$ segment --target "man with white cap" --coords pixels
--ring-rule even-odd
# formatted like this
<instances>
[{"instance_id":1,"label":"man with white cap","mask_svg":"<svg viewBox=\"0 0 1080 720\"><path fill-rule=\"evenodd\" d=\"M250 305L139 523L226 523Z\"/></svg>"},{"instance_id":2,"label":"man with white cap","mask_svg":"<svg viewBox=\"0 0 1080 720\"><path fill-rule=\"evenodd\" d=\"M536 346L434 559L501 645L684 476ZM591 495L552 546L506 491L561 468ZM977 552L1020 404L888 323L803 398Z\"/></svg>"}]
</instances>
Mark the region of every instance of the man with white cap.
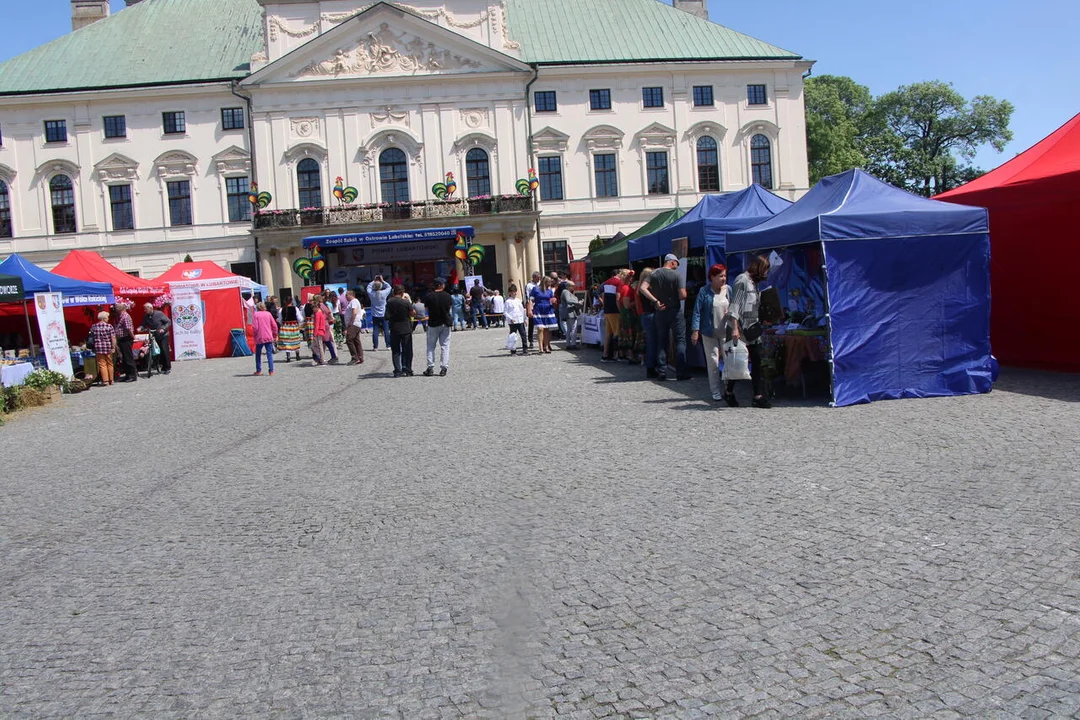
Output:
<instances>
[{"instance_id":1,"label":"man with white cap","mask_svg":"<svg viewBox=\"0 0 1080 720\"><path fill-rule=\"evenodd\" d=\"M655 371L657 380L666 380L667 351L672 333L674 338L675 366L678 380L689 380L690 376L686 361L686 326L681 304L687 296L684 276L678 272L679 260L673 253L665 255L663 267L653 272L649 277L642 281L639 290L643 297L655 305L655 325L657 333L658 351L658 367L648 369L650 378Z\"/></svg>"}]
</instances>

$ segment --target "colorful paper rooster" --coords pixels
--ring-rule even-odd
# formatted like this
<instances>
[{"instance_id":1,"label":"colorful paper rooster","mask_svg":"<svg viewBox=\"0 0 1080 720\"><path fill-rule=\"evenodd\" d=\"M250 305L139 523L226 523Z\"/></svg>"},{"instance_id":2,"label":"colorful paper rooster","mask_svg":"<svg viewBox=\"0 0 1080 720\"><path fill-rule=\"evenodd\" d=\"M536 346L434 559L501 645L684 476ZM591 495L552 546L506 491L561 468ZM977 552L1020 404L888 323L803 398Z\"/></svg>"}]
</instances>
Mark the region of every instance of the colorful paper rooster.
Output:
<instances>
[{"instance_id":1,"label":"colorful paper rooster","mask_svg":"<svg viewBox=\"0 0 1080 720\"><path fill-rule=\"evenodd\" d=\"M475 266L476 265L483 261L485 254L485 250L483 245L476 244L469 247L467 254L468 259L471 264Z\"/></svg>"},{"instance_id":2,"label":"colorful paper rooster","mask_svg":"<svg viewBox=\"0 0 1080 720\"><path fill-rule=\"evenodd\" d=\"M454 255L459 260L464 261L468 258L467 251L468 248L466 238L463 233L458 233L456 243L454 247Z\"/></svg>"},{"instance_id":3,"label":"colorful paper rooster","mask_svg":"<svg viewBox=\"0 0 1080 720\"><path fill-rule=\"evenodd\" d=\"M248 197L250 203L256 206L260 209L266 208L272 201L272 195L267 192L259 192L257 183L253 182L250 185L250 193Z\"/></svg>"},{"instance_id":4,"label":"colorful paper rooster","mask_svg":"<svg viewBox=\"0 0 1080 720\"><path fill-rule=\"evenodd\" d=\"M309 279L314 269L312 261L307 258L299 258L294 261L292 266L294 271L301 278L305 280Z\"/></svg>"},{"instance_id":5,"label":"colorful paper rooster","mask_svg":"<svg viewBox=\"0 0 1080 720\"><path fill-rule=\"evenodd\" d=\"M457 183L452 172L447 172L445 176L445 182L441 183L437 183L432 186L432 193L440 200L450 200L458 188Z\"/></svg>"},{"instance_id":6,"label":"colorful paper rooster","mask_svg":"<svg viewBox=\"0 0 1080 720\"><path fill-rule=\"evenodd\" d=\"M337 177L332 192L335 198L344 203L352 203L358 195L356 188L351 186L344 186L344 181L342 177Z\"/></svg>"},{"instance_id":7,"label":"colorful paper rooster","mask_svg":"<svg viewBox=\"0 0 1080 720\"><path fill-rule=\"evenodd\" d=\"M324 268L326 264L321 252L321 250L318 244L313 244L310 249L311 251L311 259L314 271L318 272Z\"/></svg>"},{"instance_id":8,"label":"colorful paper rooster","mask_svg":"<svg viewBox=\"0 0 1080 720\"><path fill-rule=\"evenodd\" d=\"M515 187L519 194L523 196L529 196L535 192L539 186L539 181L536 175L535 169L531 168L528 170L529 175L528 179L519 179L516 183Z\"/></svg>"}]
</instances>

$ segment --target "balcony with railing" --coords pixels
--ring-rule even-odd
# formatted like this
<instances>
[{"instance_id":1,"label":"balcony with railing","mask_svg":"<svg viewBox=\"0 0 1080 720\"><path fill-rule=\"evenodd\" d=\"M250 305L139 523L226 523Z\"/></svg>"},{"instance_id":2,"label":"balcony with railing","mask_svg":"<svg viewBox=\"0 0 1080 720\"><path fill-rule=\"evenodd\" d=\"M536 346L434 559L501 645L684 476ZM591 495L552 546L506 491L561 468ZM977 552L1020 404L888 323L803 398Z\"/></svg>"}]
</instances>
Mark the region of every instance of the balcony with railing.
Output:
<instances>
[{"instance_id":1,"label":"balcony with railing","mask_svg":"<svg viewBox=\"0 0 1080 720\"><path fill-rule=\"evenodd\" d=\"M350 225L399 221L476 216L487 216L506 213L524 213L533 211L532 197L511 195L499 197L462 199L450 201L433 200L391 204L345 205L317 208L274 210L264 210L254 213L255 229L288 228L306 226Z\"/></svg>"}]
</instances>

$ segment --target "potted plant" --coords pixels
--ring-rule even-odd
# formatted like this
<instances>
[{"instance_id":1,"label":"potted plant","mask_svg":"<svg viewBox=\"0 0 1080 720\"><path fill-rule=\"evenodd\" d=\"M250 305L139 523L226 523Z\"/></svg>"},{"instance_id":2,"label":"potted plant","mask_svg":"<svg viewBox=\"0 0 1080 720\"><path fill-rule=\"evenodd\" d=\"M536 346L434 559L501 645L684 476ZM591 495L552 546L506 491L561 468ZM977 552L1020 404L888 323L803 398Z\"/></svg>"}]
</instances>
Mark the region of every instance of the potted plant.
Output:
<instances>
[{"instance_id":1,"label":"potted plant","mask_svg":"<svg viewBox=\"0 0 1080 720\"><path fill-rule=\"evenodd\" d=\"M23 385L44 394L49 401L56 395L66 388L68 384L68 379L64 374L50 370L42 368L30 372L24 379Z\"/></svg>"}]
</instances>

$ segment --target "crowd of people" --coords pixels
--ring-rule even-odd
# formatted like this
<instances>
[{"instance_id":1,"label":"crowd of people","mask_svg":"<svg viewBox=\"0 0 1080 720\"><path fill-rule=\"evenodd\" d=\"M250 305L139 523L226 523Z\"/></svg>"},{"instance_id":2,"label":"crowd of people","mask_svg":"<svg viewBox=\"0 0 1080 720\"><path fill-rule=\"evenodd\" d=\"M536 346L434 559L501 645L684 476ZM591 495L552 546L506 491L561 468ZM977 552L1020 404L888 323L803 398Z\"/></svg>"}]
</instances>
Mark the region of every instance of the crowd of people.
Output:
<instances>
[{"instance_id":1,"label":"crowd of people","mask_svg":"<svg viewBox=\"0 0 1080 720\"><path fill-rule=\"evenodd\" d=\"M150 303L145 303L143 319L137 329L129 312L132 306L129 302L121 300L113 305L111 311L102 311L97 314L97 322L91 325L87 340L87 347L94 353L97 372L93 382L101 386L110 386L117 382L135 382L138 378L138 360L143 359L148 363L156 364L160 372L167 375L171 372L171 354L169 342L171 322L165 313ZM145 342L136 350L136 332L145 334L155 343Z\"/></svg>"}]
</instances>

